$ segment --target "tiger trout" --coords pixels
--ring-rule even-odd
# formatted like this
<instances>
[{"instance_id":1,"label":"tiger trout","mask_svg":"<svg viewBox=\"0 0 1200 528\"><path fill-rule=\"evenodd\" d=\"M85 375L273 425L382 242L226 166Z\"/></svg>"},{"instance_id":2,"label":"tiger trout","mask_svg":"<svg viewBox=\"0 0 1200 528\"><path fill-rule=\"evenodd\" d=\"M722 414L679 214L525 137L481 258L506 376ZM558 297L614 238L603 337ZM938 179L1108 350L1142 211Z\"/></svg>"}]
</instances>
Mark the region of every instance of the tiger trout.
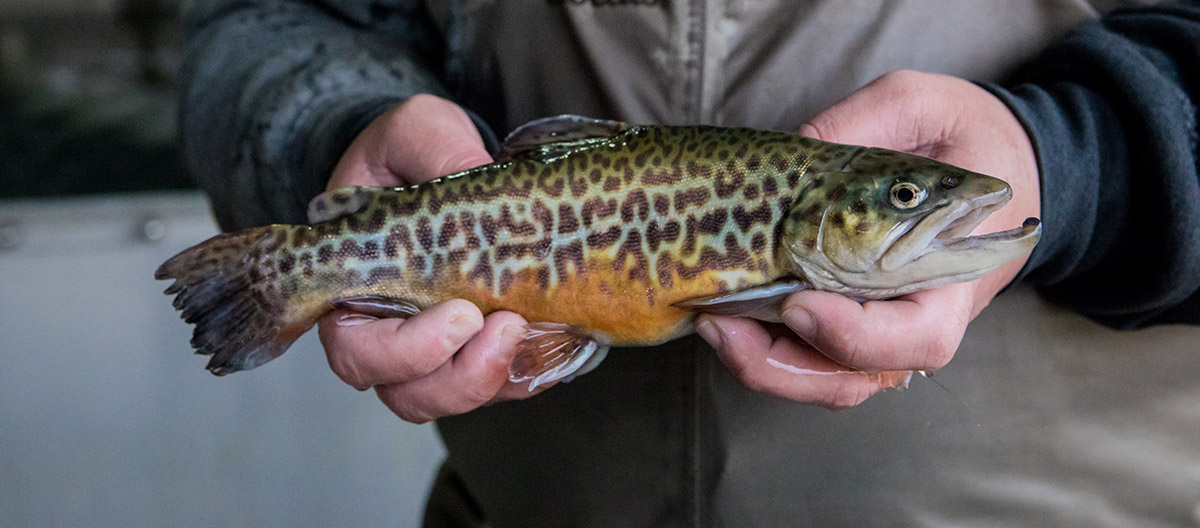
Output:
<instances>
[{"instance_id":1,"label":"tiger trout","mask_svg":"<svg viewBox=\"0 0 1200 528\"><path fill-rule=\"evenodd\" d=\"M530 122L511 133L493 163L417 185L391 188L356 187L331 190L313 199L307 212L312 225L271 225L216 236L169 259L156 271L156 278L176 281L166 290L185 321L196 325L191 343L198 353L213 356L206 367L216 375L253 368L280 355L321 317L338 308L379 317L408 317L433 304L458 297L473 302L484 313L511 310L531 321L510 370L511 381L531 380L530 388L594 369L610 346L651 346L692 333L697 314L710 313L779 321L783 297L808 287L836 292L861 300L882 299L977 278L1032 249L1041 235L1040 221L1030 217L1018 228L991 234L967 236L985 217L1009 201L1011 189L1004 181L918 156L881 149L835 144L785 133L740 128L640 126L568 115Z\"/></svg>"}]
</instances>

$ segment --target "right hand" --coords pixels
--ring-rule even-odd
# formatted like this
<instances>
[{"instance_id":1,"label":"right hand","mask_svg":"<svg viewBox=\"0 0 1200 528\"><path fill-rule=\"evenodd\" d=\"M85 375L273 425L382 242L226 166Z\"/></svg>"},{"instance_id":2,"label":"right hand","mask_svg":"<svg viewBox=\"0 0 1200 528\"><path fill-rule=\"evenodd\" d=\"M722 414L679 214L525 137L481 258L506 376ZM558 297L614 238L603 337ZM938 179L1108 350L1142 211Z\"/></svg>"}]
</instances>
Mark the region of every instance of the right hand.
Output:
<instances>
[{"instance_id":1,"label":"right hand","mask_svg":"<svg viewBox=\"0 0 1200 528\"><path fill-rule=\"evenodd\" d=\"M519 384L508 382L508 368L525 328L526 320L513 312L496 312L484 317L476 306L465 300L451 300L430 307L409 319L373 319L336 310L319 321L319 332L330 366L340 379L359 390L374 388L381 401L400 418L415 424L466 412L491 402L530 397L543 389L528 392L528 382ZM416 95L377 118L352 142L335 168L328 187L361 186L397 186L426 181L492 161L473 122L459 106L436 96Z\"/></svg>"},{"instance_id":2,"label":"right hand","mask_svg":"<svg viewBox=\"0 0 1200 528\"><path fill-rule=\"evenodd\" d=\"M903 382L906 371L939 369L953 358L971 320L1014 278L1028 257L1028 253L974 281L925 290L893 299L860 303L836 293L808 290L790 295L783 303L782 319L791 332L776 332L754 320L703 315L697 325L698 332L716 349L720 358L742 383L764 393L839 410L857 405L873 394ZM981 173L1002 176L1013 186L1013 200L982 223L975 232L992 232L1018 225L1026 218L1040 215L1038 167L1032 144L1020 122L1001 101L982 88L959 78L907 71L886 74L825 111L799 130L802 135L832 142L882 147L926 156Z\"/></svg>"}]
</instances>

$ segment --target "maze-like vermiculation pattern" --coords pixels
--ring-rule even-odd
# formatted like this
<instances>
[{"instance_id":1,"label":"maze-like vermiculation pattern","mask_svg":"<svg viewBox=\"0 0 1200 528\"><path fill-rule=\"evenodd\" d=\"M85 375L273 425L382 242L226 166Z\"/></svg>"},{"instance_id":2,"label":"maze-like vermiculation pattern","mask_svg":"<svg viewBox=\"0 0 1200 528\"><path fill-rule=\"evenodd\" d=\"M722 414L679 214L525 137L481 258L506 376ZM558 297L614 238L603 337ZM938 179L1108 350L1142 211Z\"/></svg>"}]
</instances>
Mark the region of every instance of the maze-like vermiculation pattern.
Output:
<instances>
[{"instance_id":1,"label":"maze-like vermiculation pattern","mask_svg":"<svg viewBox=\"0 0 1200 528\"><path fill-rule=\"evenodd\" d=\"M513 310L530 320L575 324L606 333L616 346L659 343L686 331L692 315L670 306L680 300L767 283L790 271L781 243L782 223L814 163L837 158L836 146L774 132L704 127L633 127L612 139L545 163L530 158L494 164L416 186L378 191L360 211L308 228L278 227L264 243L258 270L274 279L265 295L283 295L295 306L316 306L338 296L371 294L402 298L423 307L450 298L468 298L484 311Z\"/></svg>"}]
</instances>

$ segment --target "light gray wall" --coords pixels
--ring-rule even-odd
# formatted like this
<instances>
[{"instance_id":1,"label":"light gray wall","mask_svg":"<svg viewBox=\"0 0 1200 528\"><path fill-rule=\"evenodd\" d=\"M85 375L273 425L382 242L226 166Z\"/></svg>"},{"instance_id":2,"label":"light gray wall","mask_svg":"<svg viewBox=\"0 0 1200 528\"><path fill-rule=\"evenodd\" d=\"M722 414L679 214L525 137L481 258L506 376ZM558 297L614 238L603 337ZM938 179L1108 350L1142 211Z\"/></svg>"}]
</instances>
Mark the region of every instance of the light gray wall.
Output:
<instances>
[{"instance_id":1,"label":"light gray wall","mask_svg":"<svg viewBox=\"0 0 1200 528\"><path fill-rule=\"evenodd\" d=\"M255 371L217 378L204 371L205 358L190 354L190 327L179 320L152 271L167 257L217 232L198 194L185 193L50 201L0 202L0 524L10 526L417 526L428 484L444 453L431 426L413 426L396 420L370 393L357 393L331 374L314 334L305 336L282 359Z\"/></svg>"}]
</instances>

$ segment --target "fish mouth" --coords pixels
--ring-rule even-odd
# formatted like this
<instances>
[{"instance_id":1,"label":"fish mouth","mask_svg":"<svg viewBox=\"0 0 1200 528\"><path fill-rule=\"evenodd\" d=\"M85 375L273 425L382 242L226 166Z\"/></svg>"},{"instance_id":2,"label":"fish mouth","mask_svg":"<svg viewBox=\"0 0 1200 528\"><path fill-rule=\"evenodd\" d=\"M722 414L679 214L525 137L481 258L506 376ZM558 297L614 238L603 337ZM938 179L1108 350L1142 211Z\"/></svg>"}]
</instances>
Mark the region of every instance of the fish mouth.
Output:
<instances>
[{"instance_id":1,"label":"fish mouth","mask_svg":"<svg viewBox=\"0 0 1200 528\"><path fill-rule=\"evenodd\" d=\"M888 272L894 272L919 260L948 252L976 252L983 248L1008 247L1035 234L1040 234L1040 222L1035 218L1027 219L1021 227L994 233L969 236L971 232L991 214L1005 205L1012 196L1011 188L1005 187L992 192L967 199L955 199L922 217L911 220L899 226L892 243L882 256L879 263L881 269ZM943 270L952 274L954 270Z\"/></svg>"}]
</instances>

